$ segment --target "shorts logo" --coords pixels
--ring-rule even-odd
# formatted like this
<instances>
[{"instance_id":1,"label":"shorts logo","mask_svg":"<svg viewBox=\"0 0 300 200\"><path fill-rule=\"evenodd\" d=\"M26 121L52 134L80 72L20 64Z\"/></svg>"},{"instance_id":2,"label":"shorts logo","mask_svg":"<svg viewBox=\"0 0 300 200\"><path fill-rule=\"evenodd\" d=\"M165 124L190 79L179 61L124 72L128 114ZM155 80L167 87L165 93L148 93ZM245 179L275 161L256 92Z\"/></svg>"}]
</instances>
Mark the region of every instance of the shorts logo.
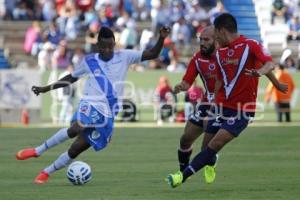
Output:
<instances>
[{"instance_id":1,"label":"shorts logo","mask_svg":"<svg viewBox=\"0 0 300 200\"><path fill-rule=\"evenodd\" d=\"M226 55L230 57L234 55L234 50L233 49L229 49L227 53L228 54Z\"/></svg>"},{"instance_id":2,"label":"shorts logo","mask_svg":"<svg viewBox=\"0 0 300 200\"><path fill-rule=\"evenodd\" d=\"M211 71L215 70L215 64L210 64L209 66L209 70L211 70Z\"/></svg>"},{"instance_id":3,"label":"shorts logo","mask_svg":"<svg viewBox=\"0 0 300 200\"><path fill-rule=\"evenodd\" d=\"M235 119L232 117L228 119L227 122L228 125L233 125L235 123Z\"/></svg>"},{"instance_id":4,"label":"shorts logo","mask_svg":"<svg viewBox=\"0 0 300 200\"><path fill-rule=\"evenodd\" d=\"M99 138L101 137L99 136L101 136L99 132L95 131L93 131L91 135L91 137L94 141L95 140Z\"/></svg>"},{"instance_id":5,"label":"shorts logo","mask_svg":"<svg viewBox=\"0 0 300 200\"><path fill-rule=\"evenodd\" d=\"M101 74L101 73L100 69L96 69L95 71L94 69L94 75L95 77L99 77Z\"/></svg>"},{"instance_id":6,"label":"shorts logo","mask_svg":"<svg viewBox=\"0 0 300 200\"><path fill-rule=\"evenodd\" d=\"M96 123L100 118L100 117L97 111L93 111L95 112L92 112L91 117L93 123Z\"/></svg>"}]
</instances>

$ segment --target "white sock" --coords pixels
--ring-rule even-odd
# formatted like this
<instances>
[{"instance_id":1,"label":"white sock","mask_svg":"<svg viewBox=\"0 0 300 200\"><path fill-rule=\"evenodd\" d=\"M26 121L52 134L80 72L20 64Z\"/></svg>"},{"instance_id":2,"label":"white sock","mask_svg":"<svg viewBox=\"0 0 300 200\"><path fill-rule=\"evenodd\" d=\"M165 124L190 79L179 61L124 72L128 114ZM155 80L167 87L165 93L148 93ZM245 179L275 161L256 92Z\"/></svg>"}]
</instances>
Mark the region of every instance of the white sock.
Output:
<instances>
[{"instance_id":1,"label":"white sock","mask_svg":"<svg viewBox=\"0 0 300 200\"><path fill-rule=\"evenodd\" d=\"M37 155L40 155L48 149L57 145L61 143L62 143L69 138L69 137L67 133L67 128L62 128L55 134L48 139L42 144L39 146L35 148Z\"/></svg>"},{"instance_id":2,"label":"white sock","mask_svg":"<svg viewBox=\"0 0 300 200\"><path fill-rule=\"evenodd\" d=\"M69 157L68 152L65 152L63 153L59 156L57 160L56 160L50 165L43 170L45 172L49 174L49 175L54 172L67 166L67 165L73 160Z\"/></svg>"}]
</instances>

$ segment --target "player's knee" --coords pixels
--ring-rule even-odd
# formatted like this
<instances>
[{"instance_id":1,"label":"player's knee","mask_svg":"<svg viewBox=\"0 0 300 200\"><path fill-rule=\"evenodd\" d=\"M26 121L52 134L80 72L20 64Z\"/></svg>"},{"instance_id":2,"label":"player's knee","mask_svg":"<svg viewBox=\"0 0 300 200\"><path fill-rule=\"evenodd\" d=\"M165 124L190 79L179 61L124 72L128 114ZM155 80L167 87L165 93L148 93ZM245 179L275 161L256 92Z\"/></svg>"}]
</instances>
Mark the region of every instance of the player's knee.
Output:
<instances>
[{"instance_id":1,"label":"player's knee","mask_svg":"<svg viewBox=\"0 0 300 200\"><path fill-rule=\"evenodd\" d=\"M76 148L70 148L68 151L68 155L69 155L71 159L75 159L80 153Z\"/></svg>"},{"instance_id":2,"label":"player's knee","mask_svg":"<svg viewBox=\"0 0 300 200\"><path fill-rule=\"evenodd\" d=\"M186 149L190 148L192 144L189 138L188 138L185 134L181 136L180 141L180 148L182 149Z\"/></svg>"}]
</instances>

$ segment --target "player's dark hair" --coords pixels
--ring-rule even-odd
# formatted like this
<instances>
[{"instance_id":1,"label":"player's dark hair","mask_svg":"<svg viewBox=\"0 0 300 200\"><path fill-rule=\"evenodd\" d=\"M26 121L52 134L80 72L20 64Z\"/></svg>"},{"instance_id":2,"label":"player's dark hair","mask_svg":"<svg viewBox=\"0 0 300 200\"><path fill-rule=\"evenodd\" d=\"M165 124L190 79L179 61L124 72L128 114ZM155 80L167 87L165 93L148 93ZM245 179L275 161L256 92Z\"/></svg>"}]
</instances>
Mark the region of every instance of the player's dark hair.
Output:
<instances>
[{"instance_id":1,"label":"player's dark hair","mask_svg":"<svg viewBox=\"0 0 300 200\"><path fill-rule=\"evenodd\" d=\"M231 14L227 13L224 13L215 18L214 23L215 29L219 30L223 28L229 32L232 33L237 33L237 22L235 18Z\"/></svg>"},{"instance_id":2,"label":"player's dark hair","mask_svg":"<svg viewBox=\"0 0 300 200\"><path fill-rule=\"evenodd\" d=\"M101 28L99 32L97 40L98 39L99 42L102 38L110 39L108 38L113 38L115 41L115 37L113 31L109 28L104 26L102 27Z\"/></svg>"}]
</instances>

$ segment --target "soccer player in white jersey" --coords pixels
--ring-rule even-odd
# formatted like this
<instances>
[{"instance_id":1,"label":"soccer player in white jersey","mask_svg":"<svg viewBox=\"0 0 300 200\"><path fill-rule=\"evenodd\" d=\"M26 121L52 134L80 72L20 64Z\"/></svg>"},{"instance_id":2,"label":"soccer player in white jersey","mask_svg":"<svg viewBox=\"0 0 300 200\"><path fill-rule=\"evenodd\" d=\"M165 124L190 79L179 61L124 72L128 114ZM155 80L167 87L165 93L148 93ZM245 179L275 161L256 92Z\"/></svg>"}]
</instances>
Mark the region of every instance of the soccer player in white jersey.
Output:
<instances>
[{"instance_id":1,"label":"soccer player in white jersey","mask_svg":"<svg viewBox=\"0 0 300 200\"><path fill-rule=\"evenodd\" d=\"M85 84L84 93L78 108L73 117L70 127L61 129L39 146L32 148L27 148L19 151L16 155L17 160L25 160L34 157L39 157L47 150L65 141L70 138L76 138L67 151L63 153L51 164L42 170L34 180L35 184L42 184L46 182L51 174L56 171L65 167L80 154L92 146L94 150L98 151L106 147L112 135L113 131L114 118L118 112L120 98L123 93L124 83L129 65L135 63L156 58L162 49L164 40L170 32L170 27L165 27L161 28L159 38L155 46L151 49L142 51L128 50L114 50L115 44L115 38L113 32L108 27L102 27L99 32L97 45L98 47L98 52L85 56L85 58L75 71L52 84L43 87L33 86L32 90L36 95L47 92L51 90L67 86L75 82L81 77L89 75Z\"/></svg>"}]
</instances>

